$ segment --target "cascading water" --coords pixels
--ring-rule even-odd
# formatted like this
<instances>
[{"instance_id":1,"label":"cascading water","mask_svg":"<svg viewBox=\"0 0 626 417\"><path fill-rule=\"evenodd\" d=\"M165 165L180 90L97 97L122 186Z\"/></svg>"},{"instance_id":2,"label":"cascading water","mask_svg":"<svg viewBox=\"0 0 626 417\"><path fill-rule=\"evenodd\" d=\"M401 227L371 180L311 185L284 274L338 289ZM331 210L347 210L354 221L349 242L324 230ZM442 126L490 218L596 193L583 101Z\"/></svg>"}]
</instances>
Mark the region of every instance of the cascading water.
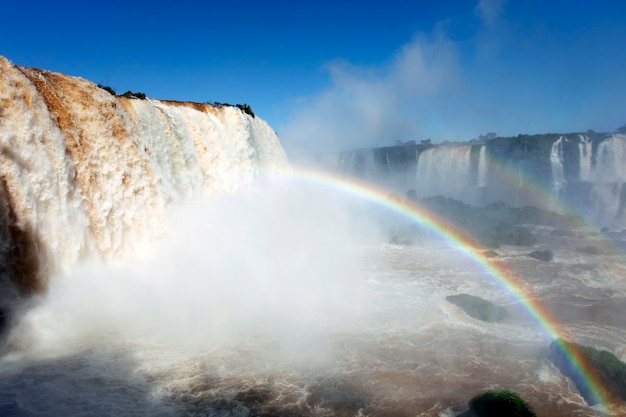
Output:
<instances>
[{"instance_id":1,"label":"cascading water","mask_svg":"<svg viewBox=\"0 0 626 417\"><path fill-rule=\"evenodd\" d=\"M15 66L2 57L0 63L0 145L3 149L0 154L2 246L0 256L5 295L10 281L19 292L26 293L45 287L46 278L56 271L67 269L80 258L96 253L104 258L111 259L133 252L141 243L160 234L168 207L202 195L204 191L234 190L252 186L255 176L262 171L271 171L287 162L276 135L266 123L233 107L216 107L204 104L143 100L115 96L83 79L37 69Z\"/></svg>"},{"instance_id":2,"label":"cascading water","mask_svg":"<svg viewBox=\"0 0 626 417\"><path fill-rule=\"evenodd\" d=\"M580 180L589 184L590 188L587 205L590 216L595 222L602 226L623 225L625 220L624 211L626 192L624 185L626 181L626 167L624 163L626 159L626 136L619 134L615 134L597 144L594 156L592 143L583 139L579 145L580 153Z\"/></svg>"},{"instance_id":3,"label":"cascading water","mask_svg":"<svg viewBox=\"0 0 626 417\"><path fill-rule=\"evenodd\" d=\"M551 193L553 200L557 201L561 199L563 195L566 184L563 165L563 144L566 139L562 135L558 140L553 143L550 154L550 160L552 177L551 188Z\"/></svg>"},{"instance_id":4,"label":"cascading water","mask_svg":"<svg viewBox=\"0 0 626 417\"><path fill-rule=\"evenodd\" d=\"M486 187L488 184L488 174L489 174L487 162L487 158L486 154L487 152L486 145L481 145L479 154L478 173L478 179L477 183L478 187Z\"/></svg>"},{"instance_id":5,"label":"cascading water","mask_svg":"<svg viewBox=\"0 0 626 417\"><path fill-rule=\"evenodd\" d=\"M592 176L594 182L605 183L619 183L626 180L626 166L623 161L626 160L626 136L617 134L601 142L598 147L597 152L595 168L592 172Z\"/></svg>"},{"instance_id":6,"label":"cascading water","mask_svg":"<svg viewBox=\"0 0 626 417\"><path fill-rule=\"evenodd\" d=\"M578 145L579 151L579 179L582 181L591 181L592 163L592 156L593 146L591 141L587 137L583 135L579 135L579 141Z\"/></svg>"},{"instance_id":7,"label":"cascading water","mask_svg":"<svg viewBox=\"0 0 626 417\"><path fill-rule=\"evenodd\" d=\"M418 160L415 182L418 195L425 197L443 195L457 199L466 201L470 198L476 183L471 174L471 146L443 146L427 149L421 153Z\"/></svg>"}]
</instances>

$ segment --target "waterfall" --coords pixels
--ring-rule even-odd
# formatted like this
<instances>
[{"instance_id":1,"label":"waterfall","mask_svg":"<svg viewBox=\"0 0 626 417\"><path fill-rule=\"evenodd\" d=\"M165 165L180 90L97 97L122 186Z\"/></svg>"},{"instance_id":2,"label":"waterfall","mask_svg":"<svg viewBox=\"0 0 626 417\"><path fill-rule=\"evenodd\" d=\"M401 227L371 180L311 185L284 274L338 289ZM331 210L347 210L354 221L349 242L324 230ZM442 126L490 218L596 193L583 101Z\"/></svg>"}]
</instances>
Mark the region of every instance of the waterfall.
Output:
<instances>
[{"instance_id":1,"label":"waterfall","mask_svg":"<svg viewBox=\"0 0 626 417\"><path fill-rule=\"evenodd\" d=\"M624 162L626 159L626 136L616 134L605 140L599 144L597 151L595 169L592 171L591 178L593 182L604 183L617 183L626 181L626 166Z\"/></svg>"},{"instance_id":2,"label":"waterfall","mask_svg":"<svg viewBox=\"0 0 626 417\"><path fill-rule=\"evenodd\" d=\"M478 171L478 178L477 183L478 187L487 187L488 171L486 152L486 145L481 145L479 154Z\"/></svg>"},{"instance_id":3,"label":"waterfall","mask_svg":"<svg viewBox=\"0 0 626 417\"><path fill-rule=\"evenodd\" d=\"M566 183L563 166L563 144L566 140L564 136L562 136L552 144L550 155L550 160L552 177L551 188L551 193L553 200L559 200L563 195Z\"/></svg>"},{"instance_id":4,"label":"waterfall","mask_svg":"<svg viewBox=\"0 0 626 417\"><path fill-rule=\"evenodd\" d=\"M578 145L579 149L579 179L583 181L590 181L591 177L592 163L592 144L590 140L584 135L579 135L579 141Z\"/></svg>"},{"instance_id":5,"label":"waterfall","mask_svg":"<svg viewBox=\"0 0 626 417\"><path fill-rule=\"evenodd\" d=\"M471 161L471 146L441 146L427 149L420 154L417 165L416 180L416 190L419 196L425 197L437 195L442 195L465 201L466 197L471 197L471 188L477 184L472 178Z\"/></svg>"},{"instance_id":6,"label":"waterfall","mask_svg":"<svg viewBox=\"0 0 626 417\"><path fill-rule=\"evenodd\" d=\"M286 163L286 157L275 133L264 121L235 107L148 99L144 100L115 96L84 79L38 69L16 66L0 56L0 279L5 297L10 291L26 294L44 289L47 277L55 271L69 268L81 258L95 254L105 259L114 259L136 250L142 242L159 235L170 207L201 196L208 191L230 191L252 187L260 172L275 170Z\"/></svg>"},{"instance_id":7,"label":"waterfall","mask_svg":"<svg viewBox=\"0 0 626 417\"><path fill-rule=\"evenodd\" d=\"M600 143L597 147L594 164L589 163L590 168L585 173L585 177L580 178L591 183L590 203L590 209L598 221L604 225L619 224L623 222L624 201L624 183L626 183L626 167L624 163L626 159L626 135L614 134Z\"/></svg>"}]
</instances>

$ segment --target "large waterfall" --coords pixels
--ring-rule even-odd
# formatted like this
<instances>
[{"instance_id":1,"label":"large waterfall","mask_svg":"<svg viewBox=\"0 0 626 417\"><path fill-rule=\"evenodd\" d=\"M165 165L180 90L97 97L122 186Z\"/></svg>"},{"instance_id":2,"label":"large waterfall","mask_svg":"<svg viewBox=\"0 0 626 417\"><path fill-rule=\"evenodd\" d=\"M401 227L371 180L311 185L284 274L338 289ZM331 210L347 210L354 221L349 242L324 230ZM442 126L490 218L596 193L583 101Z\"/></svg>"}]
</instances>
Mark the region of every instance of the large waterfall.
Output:
<instances>
[{"instance_id":1,"label":"large waterfall","mask_svg":"<svg viewBox=\"0 0 626 417\"><path fill-rule=\"evenodd\" d=\"M286 163L286 157L275 133L264 121L235 107L116 96L86 80L53 72L17 66L0 56L0 270L3 296L11 299L10 291L26 294L43 289L51 273L69 267L82 257L95 254L108 259L133 251L143 241L159 234L170 207L200 196L207 190L228 191L250 187L260 172L274 169Z\"/></svg>"},{"instance_id":2,"label":"large waterfall","mask_svg":"<svg viewBox=\"0 0 626 417\"><path fill-rule=\"evenodd\" d=\"M476 175L472 175L471 146L442 146L428 149L420 154L417 165L416 180L416 190L419 195L444 195L460 200L471 200L476 188Z\"/></svg>"}]
</instances>

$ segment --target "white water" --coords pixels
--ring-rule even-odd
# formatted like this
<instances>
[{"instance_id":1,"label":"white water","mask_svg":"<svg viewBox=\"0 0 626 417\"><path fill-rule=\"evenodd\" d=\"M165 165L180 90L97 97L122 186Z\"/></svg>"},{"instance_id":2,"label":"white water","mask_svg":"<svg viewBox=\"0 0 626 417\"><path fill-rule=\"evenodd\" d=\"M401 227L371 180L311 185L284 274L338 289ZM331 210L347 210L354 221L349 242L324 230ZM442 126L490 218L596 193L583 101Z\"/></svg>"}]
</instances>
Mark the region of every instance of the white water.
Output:
<instances>
[{"instance_id":1,"label":"white water","mask_svg":"<svg viewBox=\"0 0 626 417\"><path fill-rule=\"evenodd\" d=\"M595 156L595 163L592 163L592 147L590 143L583 141L580 146L581 153L580 172L581 180L589 182L591 186L589 201L589 210L595 223L601 226L623 226L625 219L624 213L619 211L622 209L621 197L623 184L626 183L626 166L624 162L626 158L626 135L616 134L598 144Z\"/></svg>"},{"instance_id":2,"label":"white water","mask_svg":"<svg viewBox=\"0 0 626 417\"><path fill-rule=\"evenodd\" d=\"M341 196L300 184L280 182L255 195L226 195L209 199L198 207L185 209L169 226L167 236L144 256L109 265L88 263L53 279L49 294L25 314L10 336L5 353L0 359L0 411L5 415L199 415L220 416L277 415L396 415L451 416L463 410L471 396L493 387L517 390L542 416L597 416L547 358L548 336L530 319L518 301L487 273L455 247L429 238L412 247L358 240L363 224L354 224ZM554 239L540 243L556 251L554 263L540 263L516 248L500 248L500 263L521 276L545 306L555 307L566 301L569 311L557 316L578 341L611 350L626 360L626 329L615 320L608 324L594 317L578 317L592 304L598 313L608 297L624 300L626 287L617 272L626 266L615 258L580 255L573 249L586 241L567 238L559 244ZM507 308L513 316L504 323L487 323L471 319L444 298L457 293L477 294Z\"/></svg>"},{"instance_id":3,"label":"white water","mask_svg":"<svg viewBox=\"0 0 626 417\"><path fill-rule=\"evenodd\" d=\"M562 136L554 142L551 148L550 158L552 178L551 187L551 193L553 200L557 201L562 198L566 184L563 165L563 142L567 140Z\"/></svg>"},{"instance_id":4,"label":"white water","mask_svg":"<svg viewBox=\"0 0 626 417\"><path fill-rule=\"evenodd\" d=\"M475 178L473 179L471 173L471 146L441 146L423 151L419 156L415 181L415 188L419 196L428 197L438 195L443 195L463 201L469 201L476 186Z\"/></svg>"},{"instance_id":5,"label":"white water","mask_svg":"<svg viewBox=\"0 0 626 417\"><path fill-rule=\"evenodd\" d=\"M585 181L591 181L592 163L592 154L593 148L592 143L587 137L583 135L579 135L579 145L578 143L579 151L580 162L579 171L580 171L579 176L580 180Z\"/></svg>"},{"instance_id":6,"label":"white water","mask_svg":"<svg viewBox=\"0 0 626 417\"><path fill-rule=\"evenodd\" d=\"M477 183L478 187L486 187L488 184L488 177L489 173L486 153L487 149L486 145L481 145L479 155L478 175L478 179Z\"/></svg>"}]
</instances>

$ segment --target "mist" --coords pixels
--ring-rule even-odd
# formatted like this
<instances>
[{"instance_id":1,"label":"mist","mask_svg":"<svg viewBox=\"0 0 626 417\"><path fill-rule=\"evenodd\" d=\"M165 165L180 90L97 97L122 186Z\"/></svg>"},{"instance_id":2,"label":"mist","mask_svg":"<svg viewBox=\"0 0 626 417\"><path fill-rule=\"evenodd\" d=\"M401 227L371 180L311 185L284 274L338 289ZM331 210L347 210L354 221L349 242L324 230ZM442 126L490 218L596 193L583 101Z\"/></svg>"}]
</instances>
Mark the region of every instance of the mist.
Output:
<instances>
[{"instance_id":1,"label":"mist","mask_svg":"<svg viewBox=\"0 0 626 417\"><path fill-rule=\"evenodd\" d=\"M213 348L241 348L251 340L264 339L272 344L271 354L285 358L311 353L316 360L324 356L323 336L353 326L367 304L357 250L365 225L356 226L347 209L348 200L334 193L323 193L318 188L282 181L282 186L270 185L257 189L254 194L214 195L203 202L176 210L167 226L162 240L145 245L141 254L106 264L94 259L80 264L68 274L53 276L50 280L50 288L24 316L12 333L8 344L40 354L65 355L110 342L161 346L165 349L186 355Z\"/></svg>"},{"instance_id":2,"label":"mist","mask_svg":"<svg viewBox=\"0 0 626 417\"><path fill-rule=\"evenodd\" d=\"M610 52L610 34L598 34L594 42L608 42L595 48L591 39L574 26L585 26L584 15L566 23L572 28L567 44L549 25L563 25L546 12L500 0L488 1L480 0L474 10L474 16L462 21L457 17L442 20L430 29L424 28L390 54L382 64L366 65L339 59L327 63L322 69L328 75L328 86L318 93L299 98L291 103L288 120L277 127L281 140L290 157L312 152L329 152L392 145L399 141L431 139L433 143L470 140L488 132L497 132L500 136L593 130L611 132L623 124L625 99L618 93L626 81L614 72L614 63L623 58L619 51ZM529 23L516 18L535 11L539 15ZM472 30L460 30L463 24L470 25Z\"/></svg>"}]
</instances>

